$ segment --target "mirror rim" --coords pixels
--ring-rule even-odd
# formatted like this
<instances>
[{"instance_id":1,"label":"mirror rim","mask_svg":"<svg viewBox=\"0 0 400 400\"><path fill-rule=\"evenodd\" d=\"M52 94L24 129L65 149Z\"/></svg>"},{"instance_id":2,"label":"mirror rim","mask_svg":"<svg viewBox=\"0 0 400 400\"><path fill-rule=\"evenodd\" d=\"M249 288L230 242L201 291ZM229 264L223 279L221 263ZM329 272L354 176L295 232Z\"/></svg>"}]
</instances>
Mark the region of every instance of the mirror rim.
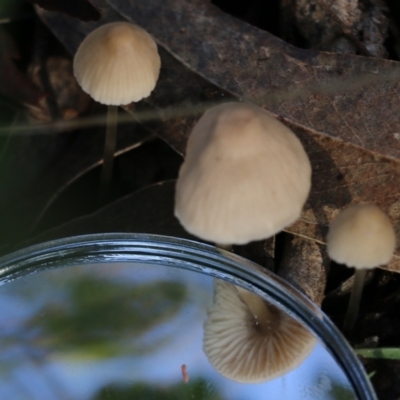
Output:
<instances>
[{"instance_id":1,"label":"mirror rim","mask_svg":"<svg viewBox=\"0 0 400 400\"><path fill-rule=\"evenodd\" d=\"M340 366L351 384L359 400L377 400L376 395L361 363L344 337L335 325L311 300L273 273L248 260L227 251L219 249L213 246L187 239L149 234L123 233L107 233L70 237L34 245L7 255L0 257L0 285L42 270L78 265L122 262L127 263L146 263L190 270L228 281L252 291L272 302L308 327L316 335Z\"/></svg>"}]
</instances>

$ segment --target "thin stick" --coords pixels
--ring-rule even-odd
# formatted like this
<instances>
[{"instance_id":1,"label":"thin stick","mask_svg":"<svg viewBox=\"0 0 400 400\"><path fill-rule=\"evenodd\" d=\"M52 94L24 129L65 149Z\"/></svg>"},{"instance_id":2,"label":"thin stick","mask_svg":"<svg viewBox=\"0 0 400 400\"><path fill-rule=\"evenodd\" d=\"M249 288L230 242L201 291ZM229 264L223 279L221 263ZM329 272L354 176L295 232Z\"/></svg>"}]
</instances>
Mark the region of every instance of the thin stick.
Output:
<instances>
[{"instance_id":1,"label":"thin stick","mask_svg":"<svg viewBox=\"0 0 400 400\"><path fill-rule=\"evenodd\" d=\"M184 383L188 383L189 381L189 376L187 370L187 366L184 364L182 364L181 369L183 380Z\"/></svg>"},{"instance_id":2,"label":"thin stick","mask_svg":"<svg viewBox=\"0 0 400 400\"><path fill-rule=\"evenodd\" d=\"M366 275L368 269L357 269L354 275L354 280L351 295L344 322L343 330L349 337L351 334L356 320L363 288Z\"/></svg>"},{"instance_id":3,"label":"thin stick","mask_svg":"<svg viewBox=\"0 0 400 400\"><path fill-rule=\"evenodd\" d=\"M118 106L109 105L107 113L107 123L103 163L100 180L99 201L100 207L106 203L110 193L110 187L112 176L113 169L114 155L116 144L117 131L118 111Z\"/></svg>"}]
</instances>

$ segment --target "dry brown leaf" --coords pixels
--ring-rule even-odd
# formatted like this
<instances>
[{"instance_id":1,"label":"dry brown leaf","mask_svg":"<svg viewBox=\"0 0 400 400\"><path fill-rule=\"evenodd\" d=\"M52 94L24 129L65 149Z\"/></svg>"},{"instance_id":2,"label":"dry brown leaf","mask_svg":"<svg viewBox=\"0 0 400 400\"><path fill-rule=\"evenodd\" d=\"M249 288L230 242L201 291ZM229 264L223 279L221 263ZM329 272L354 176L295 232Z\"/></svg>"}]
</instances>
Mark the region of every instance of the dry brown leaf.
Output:
<instances>
[{"instance_id":1,"label":"dry brown leaf","mask_svg":"<svg viewBox=\"0 0 400 400\"><path fill-rule=\"evenodd\" d=\"M396 110L400 93L400 63L385 60L321 53L297 49L268 34L222 13L206 1L155 0L150 3L109 0L113 5L124 11L125 16L135 15L135 21L150 31L160 43L172 52L175 58L162 51L163 67L159 85L142 109L151 106L160 111L160 122L155 131L182 154L191 128L206 103L239 98L255 102L280 117L299 135L310 157L313 167L313 188L302 218L286 231L323 243L329 222L338 211L352 202L375 202L391 217L400 238L400 113ZM73 54L80 41L96 24L83 25L65 17L39 12L42 18ZM114 11L102 7L105 11L103 23L121 19ZM400 272L400 248L388 269ZM170 117L170 110L181 110L179 116ZM191 68L185 69L178 59Z\"/></svg>"},{"instance_id":2,"label":"dry brown leaf","mask_svg":"<svg viewBox=\"0 0 400 400\"><path fill-rule=\"evenodd\" d=\"M122 0L108 0L124 17L138 23L150 32L156 40L192 69L220 87L245 100L252 101L279 116L297 125L311 129L325 135L334 137L364 149L400 160L400 139L398 135L400 124L400 115L398 111L398 98L400 91L400 64L389 60L311 51L296 48L269 34L223 13L206 0L154 0L150 3Z\"/></svg>"},{"instance_id":3,"label":"dry brown leaf","mask_svg":"<svg viewBox=\"0 0 400 400\"><path fill-rule=\"evenodd\" d=\"M18 245L19 248L34 244L56 239L79 235L111 232L145 232L151 234L166 235L192 239L196 239L185 231L173 214L174 200L175 181L164 181L144 188L113 203L93 213L67 223L34 237L27 242Z\"/></svg>"},{"instance_id":4,"label":"dry brown leaf","mask_svg":"<svg viewBox=\"0 0 400 400\"><path fill-rule=\"evenodd\" d=\"M100 10L96 7L88 0L29 0L31 3L36 4L45 9L48 10L60 12L67 14L73 17L81 19L83 21L96 21L101 18L101 14Z\"/></svg>"}]
</instances>

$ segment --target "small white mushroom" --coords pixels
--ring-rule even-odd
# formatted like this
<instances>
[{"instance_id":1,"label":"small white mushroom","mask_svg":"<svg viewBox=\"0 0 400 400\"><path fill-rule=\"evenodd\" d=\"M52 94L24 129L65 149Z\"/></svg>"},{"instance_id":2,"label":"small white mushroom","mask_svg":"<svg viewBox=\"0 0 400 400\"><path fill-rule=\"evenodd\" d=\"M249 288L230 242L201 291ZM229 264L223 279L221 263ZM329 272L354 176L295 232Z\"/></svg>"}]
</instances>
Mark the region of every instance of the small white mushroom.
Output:
<instances>
[{"instance_id":1,"label":"small white mushroom","mask_svg":"<svg viewBox=\"0 0 400 400\"><path fill-rule=\"evenodd\" d=\"M105 24L94 30L86 37L80 45L75 56L73 64L75 76L82 89L90 95L94 100L107 105L125 105L134 101L136 102L150 95L156 84L159 75L161 63L156 43L148 33L137 25L125 22L116 22Z\"/></svg>"},{"instance_id":2,"label":"small white mushroom","mask_svg":"<svg viewBox=\"0 0 400 400\"><path fill-rule=\"evenodd\" d=\"M330 258L336 262L347 266L356 268L352 293L345 319L344 326L344 332L351 333L356 319L365 278L366 270L387 264L391 259L396 246L396 239L393 227L389 219L376 205L370 204L364 204L362 205L352 205L343 211L331 222L327 238L327 250Z\"/></svg>"},{"instance_id":3,"label":"small white mushroom","mask_svg":"<svg viewBox=\"0 0 400 400\"><path fill-rule=\"evenodd\" d=\"M118 112L118 106L136 102L150 95L155 86L159 76L161 63L156 43L148 33L138 26L125 22L116 22L103 25L92 31L81 43L74 57L73 67L75 76L81 88L94 99L100 103L108 105L107 125L104 158L100 187L100 203L104 203L108 192L111 181L116 140L116 131Z\"/></svg>"}]
</instances>

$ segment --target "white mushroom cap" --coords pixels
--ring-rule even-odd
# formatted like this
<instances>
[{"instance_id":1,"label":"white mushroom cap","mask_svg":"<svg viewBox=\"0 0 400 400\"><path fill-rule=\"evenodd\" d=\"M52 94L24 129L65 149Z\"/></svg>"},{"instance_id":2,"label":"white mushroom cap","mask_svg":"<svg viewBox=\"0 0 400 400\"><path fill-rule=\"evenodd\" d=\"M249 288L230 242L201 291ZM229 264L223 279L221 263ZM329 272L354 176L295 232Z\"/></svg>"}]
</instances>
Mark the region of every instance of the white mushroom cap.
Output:
<instances>
[{"instance_id":1,"label":"white mushroom cap","mask_svg":"<svg viewBox=\"0 0 400 400\"><path fill-rule=\"evenodd\" d=\"M188 141L186 158L181 168L176 188L175 215L187 231L203 239L221 244L242 244L272 236L299 218L311 186L311 168L309 160L298 138L287 127L260 108L252 105L239 103L225 103L210 109L202 116L193 129Z\"/></svg>"},{"instance_id":2,"label":"white mushroom cap","mask_svg":"<svg viewBox=\"0 0 400 400\"><path fill-rule=\"evenodd\" d=\"M396 244L395 232L389 219L376 205L370 204L364 204L362 205L354 205L349 207L343 211L331 222L327 239L327 249L330 258L336 262L360 269L368 269L383 265L388 263L392 257Z\"/></svg>"},{"instance_id":3,"label":"white mushroom cap","mask_svg":"<svg viewBox=\"0 0 400 400\"><path fill-rule=\"evenodd\" d=\"M93 31L83 40L76 53L73 64L75 76L82 89L98 102L109 105L125 105L149 96L155 86L158 79L161 63L156 44L150 35L143 29L133 24L125 22L116 22L103 25Z\"/></svg>"},{"instance_id":4,"label":"white mushroom cap","mask_svg":"<svg viewBox=\"0 0 400 400\"><path fill-rule=\"evenodd\" d=\"M282 311L266 302L254 294L231 284L220 280L215 280L214 287L214 302L208 313L208 317L204 326L203 349L210 362L219 373L228 378L241 383L257 383L274 379L291 371L301 364L310 353L316 344L316 340L312 334L298 322Z\"/></svg>"}]
</instances>

